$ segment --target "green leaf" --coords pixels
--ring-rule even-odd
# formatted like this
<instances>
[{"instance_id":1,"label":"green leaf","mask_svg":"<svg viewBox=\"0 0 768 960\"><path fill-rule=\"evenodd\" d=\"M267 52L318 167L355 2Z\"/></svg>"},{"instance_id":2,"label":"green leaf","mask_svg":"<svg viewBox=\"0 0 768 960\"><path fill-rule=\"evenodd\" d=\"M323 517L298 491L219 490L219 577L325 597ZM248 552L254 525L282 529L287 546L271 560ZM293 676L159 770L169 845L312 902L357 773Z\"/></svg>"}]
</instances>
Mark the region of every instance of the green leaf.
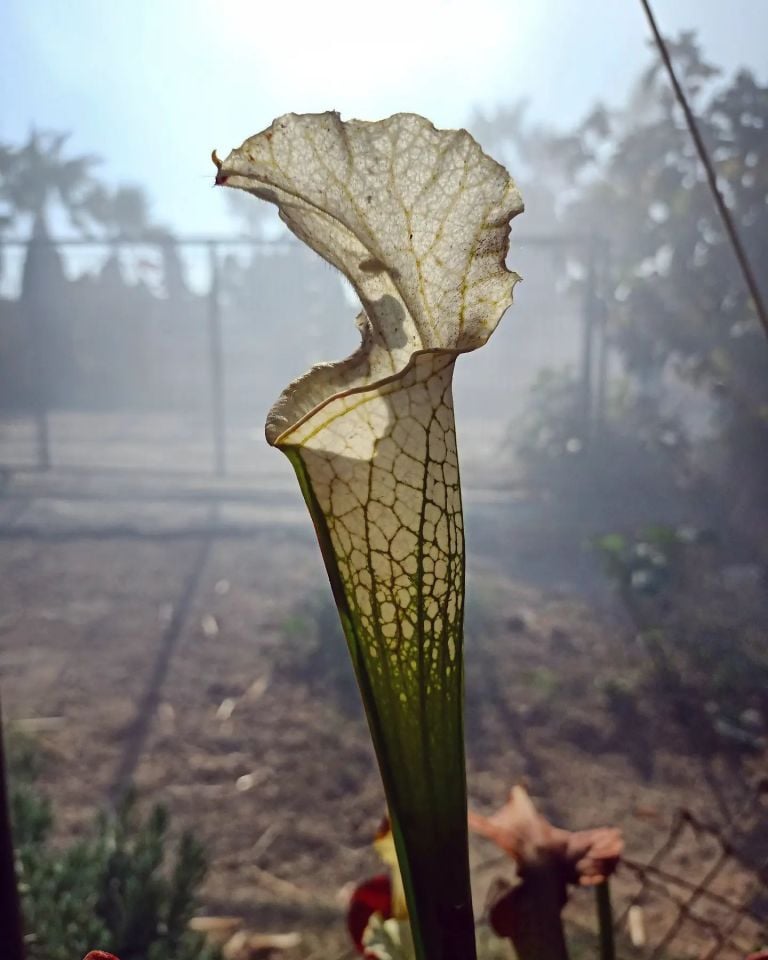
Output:
<instances>
[{"instance_id":1,"label":"green leaf","mask_svg":"<svg viewBox=\"0 0 768 960\"><path fill-rule=\"evenodd\" d=\"M618 556L624 553L627 548L627 541L625 537L620 534L614 533L609 533L596 539L596 544L599 549L605 553Z\"/></svg>"}]
</instances>

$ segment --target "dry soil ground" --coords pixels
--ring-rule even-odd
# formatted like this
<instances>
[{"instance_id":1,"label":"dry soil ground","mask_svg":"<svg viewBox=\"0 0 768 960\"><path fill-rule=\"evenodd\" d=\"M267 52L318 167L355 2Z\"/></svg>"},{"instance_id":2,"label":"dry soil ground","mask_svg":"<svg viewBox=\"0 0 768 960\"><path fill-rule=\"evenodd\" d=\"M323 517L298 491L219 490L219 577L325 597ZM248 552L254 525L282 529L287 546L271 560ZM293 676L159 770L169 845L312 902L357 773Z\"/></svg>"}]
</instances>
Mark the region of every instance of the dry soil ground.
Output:
<instances>
[{"instance_id":1,"label":"dry soil ground","mask_svg":"<svg viewBox=\"0 0 768 960\"><path fill-rule=\"evenodd\" d=\"M6 718L35 726L52 756L43 783L54 798L62 838L85 830L93 811L133 778L144 802L161 801L171 807L175 828L193 827L208 849L211 861L204 906L213 913L243 915L256 930L304 930L306 943L291 956L337 956L345 948L341 925L342 888L379 870L368 842L383 810L382 794L361 711L350 693L350 677L316 546L297 494L281 491L282 478L243 489L233 482L216 487L223 499L216 509L208 485L186 484L184 499L167 500L162 486L118 479L102 483L63 473L42 480L32 475L8 477L0 508L0 672ZM740 835L757 837L758 803L749 793L766 757L704 762L689 753L684 735L640 703L634 723L623 722L606 708L604 683L636 668L638 653L588 554L528 504L470 490L466 498L468 542L467 716L470 802L484 812L502 804L511 785L522 778L550 818L573 829L609 824L625 830L629 858L646 863L664 842L680 806L720 825L747 802ZM689 834L660 864L695 888L718 861L717 843ZM692 890L675 884L643 898L650 942L656 942L678 913L669 897L687 901ZM755 903L755 873L733 860L705 885L731 902ZM724 947L710 955L711 932L687 918L665 956L740 956ZM479 908L490 876L509 870L488 845L473 840ZM734 916L711 899L694 897L691 910L724 927ZM614 884L619 913L638 884L626 868ZM574 922L590 925L593 900L582 891L571 906ZM745 919L735 935L750 945L755 925Z\"/></svg>"}]
</instances>

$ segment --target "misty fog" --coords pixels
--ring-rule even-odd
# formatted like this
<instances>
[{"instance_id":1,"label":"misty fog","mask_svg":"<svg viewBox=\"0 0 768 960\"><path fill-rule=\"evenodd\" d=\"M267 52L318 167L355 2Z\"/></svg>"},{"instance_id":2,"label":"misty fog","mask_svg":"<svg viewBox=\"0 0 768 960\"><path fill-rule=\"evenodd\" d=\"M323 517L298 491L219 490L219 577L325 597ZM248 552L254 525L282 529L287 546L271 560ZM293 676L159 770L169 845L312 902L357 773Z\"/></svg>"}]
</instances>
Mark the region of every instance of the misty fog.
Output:
<instances>
[{"instance_id":1,"label":"misty fog","mask_svg":"<svg viewBox=\"0 0 768 960\"><path fill-rule=\"evenodd\" d=\"M758 290L753 296L639 4L511 2L290 5L283 11L241 3L109 4L12 1L0 13L0 78L9 95L0 114L0 682L11 785L49 798L53 816L28 849L57 851L85 836L131 787L142 811L159 802L204 845L207 858L189 914L206 934L232 916L250 934L297 934L264 947L287 959L352 955L343 921L350 889L380 868L370 844L385 804L357 688L314 532L292 466L264 437L264 418L287 385L318 363L339 361L359 347L358 302L348 280L290 233L269 203L214 185L213 146L223 155L286 111L340 110L342 117L376 120L400 111L422 112L440 128L464 128L514 177L527 207L511 224L507 267L521 275L511 306L486 345L457 359L454 392L467 540L466 717L470 809L493 810L522 782L551 822L577 830L605 824L622 828L627 855L612 884L619 957L742 959L767 943L765 774L768 751L768 350L760 303L768 298L768 9L760 4L657 0L658 19ZM502 862L476 835L470 845L481 957L495 957L484 900ZM565 918L575 960L598 955L592 900L576 888ZM60 935L36 916L42 945ZM35 821L14 812L17 833Z\"/></svg>"}]
</instances>

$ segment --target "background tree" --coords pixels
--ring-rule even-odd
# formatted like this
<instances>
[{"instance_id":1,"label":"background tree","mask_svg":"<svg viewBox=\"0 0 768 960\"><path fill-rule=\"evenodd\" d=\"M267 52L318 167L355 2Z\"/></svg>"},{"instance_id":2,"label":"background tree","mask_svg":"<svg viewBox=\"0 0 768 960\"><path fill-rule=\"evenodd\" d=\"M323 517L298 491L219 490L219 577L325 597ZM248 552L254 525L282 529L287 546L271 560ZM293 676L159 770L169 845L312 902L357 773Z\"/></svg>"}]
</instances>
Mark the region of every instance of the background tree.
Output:
<instances>
[{"instance_id":1,"label":"background tree","mask_svg":"<svg viewBox=\"0 0 768 960\"><path fill-rule=\"evenodd\" d=\"M90 218L89 201L94 185L93 168L100 160L93 155L65 156L64 149L70 134L56 131L38 131L33 129L26 143L18 148L4 146L0 152L0 198L7 203L13 216L31 214L34 222L46 226L52 204L57 204L65 211L72 225L79 231L86 232Z\"/></svg>"},{"instance_id":2,"label":"background tree","mask_svg":"<svg viewBox=\"0 0 768 960\"><path fill-rule=\"evenodd\" d=\"M553 221L561 229L605 237L609 258L604 279L609 336L619 354L630 394L621 410L632 410L630 435L636 433L638 416L662 441L672 438L671 420L676 420L689 481L694 476L698 495L707 495L713 519L761 554L768 537L768 346L716 209L691 139L660 64L655 61L639 79L622 109L595 108L575 129L564 135L526 126L521 110L485 120L485 142L494 147L515 141L522 161L522 181L533 175L549 184L536 195L548 198ZM683 33L669 48L700 124L724 194L753 264L759 269L768 261L768 89L744 70L722 83L719 70L704 60L693 33ZM670 458L669 483L682 460Z\"/></svg>"},{"instance_id":3,"label":"background tree","mask_svg":"<svg viewBox=\"0 0 768 960\"><path fill-rule=\"evenodd\" d=\"M90 218L98 223L110 238L118 239L135 239L143 237L150 228L151 224L148 199L143 189L135 185L122 185L112 191L100 183L95 183L84 199L84 205Z\"/></svg>"}]
</instances>

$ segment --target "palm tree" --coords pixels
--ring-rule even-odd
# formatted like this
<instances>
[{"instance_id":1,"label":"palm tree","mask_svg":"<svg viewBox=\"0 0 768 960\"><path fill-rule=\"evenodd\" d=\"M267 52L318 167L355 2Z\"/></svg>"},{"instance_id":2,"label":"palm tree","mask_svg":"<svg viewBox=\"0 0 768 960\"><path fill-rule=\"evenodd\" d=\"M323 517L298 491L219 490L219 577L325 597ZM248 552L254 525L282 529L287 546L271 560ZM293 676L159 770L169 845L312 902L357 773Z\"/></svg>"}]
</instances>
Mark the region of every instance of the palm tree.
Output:
<instances>
[{"instance_id":1,"label":"palm tree","mask_svg":"<svg viewBox=\"0 0 768 960\"><path fill-rule=\"evenodd\" d=\"M95 184L83 199L83 213L106 230L109 240L144 238L151 228L147 198L142 188L134 185L122 185L112 192L100 184Z\"/></svg>"},{"instance_id":2,"label":"palm tree","mask_svg":"<svg viewBox=\"0 0 768 960\"><path fill-rule=\"evenodd\" d=\"M56 398L57 384L66 379L71 363L71 344L64 325L60 322L62 306L66 301L64 272L59 252L49 241L48 220L52 207L57 206L65 211L76 230L85 233L92 216L88 210L88 199L95 186L92 171L99 159L91 155L66 156L65 148L69 134L53 131L33 131L21 147L0 146L0 198L15 225L20 217L31 217L30 241L23 267L19 309L28 330L25 353L19 361L31 391L31 405L38 421L39 463L45 467L49 464L47 411Z\"/></svg>"},{"instance_id":3,"label":"palm tree","mask_svg":"<svg viewBox=\"0 0 768 960\"><path fill-rule=\"evenodd\" d=\"M32 129L26 144L18 148L0 147L0 198L7 203L13 216L28 214L32 216L38 235L47 233L47 215L53 203L57 203L66 211L73 226L80 231L86 232L88 219L92 219L88 209L88 198L94 187L92 169L100 160L94 155L65 156L63 151L70 134L53 131L39 131Z\"/></svg>"}]
</instances>

